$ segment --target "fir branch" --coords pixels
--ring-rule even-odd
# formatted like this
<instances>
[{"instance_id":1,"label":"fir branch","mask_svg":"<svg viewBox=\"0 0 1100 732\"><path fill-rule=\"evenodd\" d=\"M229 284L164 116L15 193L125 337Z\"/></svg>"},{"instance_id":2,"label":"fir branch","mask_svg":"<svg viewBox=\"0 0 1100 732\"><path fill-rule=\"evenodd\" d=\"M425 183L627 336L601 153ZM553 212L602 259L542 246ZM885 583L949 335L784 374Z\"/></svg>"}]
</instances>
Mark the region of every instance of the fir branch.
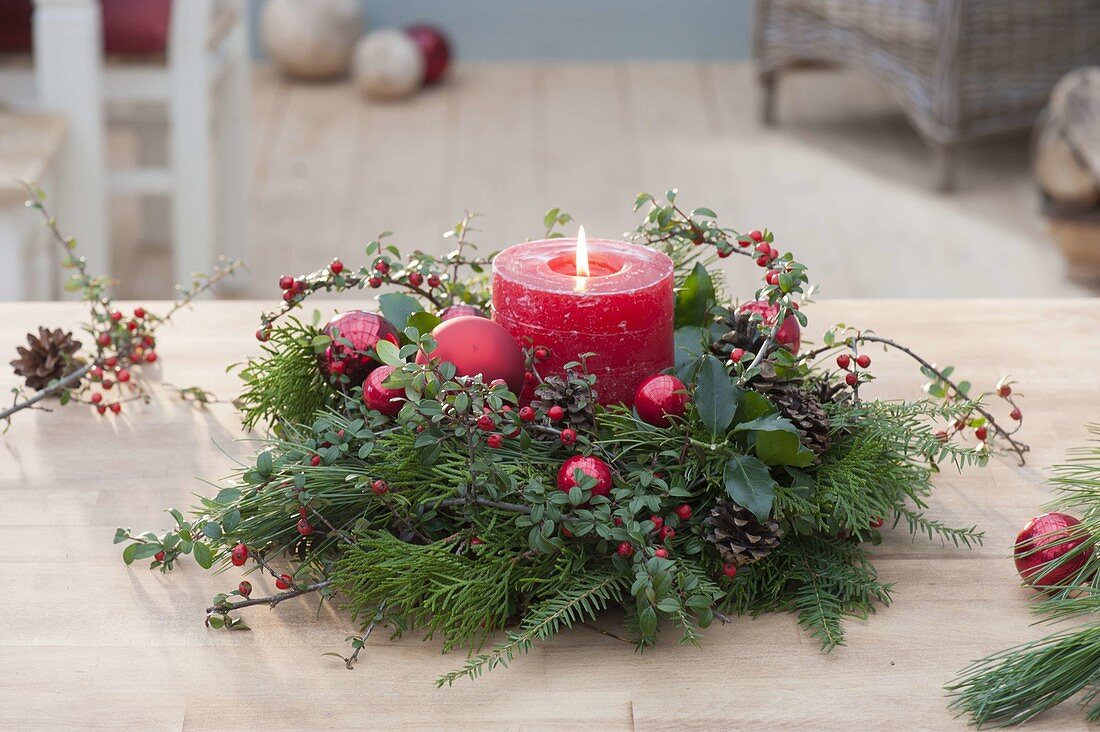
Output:
<instances>
[{"instance_id":1,"label":"fir branch","mask_svg":"<svg viewBox=\"0 0 1100 732\"><path fill-rule=\"evenodd\" d=\"M975 545L981 545L984 540L984 532L978 530L976 526L957 528L948 526L941 521L929 518L922 512L916 511L904 505L895 506L895 526L903 517L906 521L909 532L915 536L918 532L924 534L931 540L938 537L944 546L949 542L958 547L962 545L972 549Z\"/></svg>"}]
</instances>

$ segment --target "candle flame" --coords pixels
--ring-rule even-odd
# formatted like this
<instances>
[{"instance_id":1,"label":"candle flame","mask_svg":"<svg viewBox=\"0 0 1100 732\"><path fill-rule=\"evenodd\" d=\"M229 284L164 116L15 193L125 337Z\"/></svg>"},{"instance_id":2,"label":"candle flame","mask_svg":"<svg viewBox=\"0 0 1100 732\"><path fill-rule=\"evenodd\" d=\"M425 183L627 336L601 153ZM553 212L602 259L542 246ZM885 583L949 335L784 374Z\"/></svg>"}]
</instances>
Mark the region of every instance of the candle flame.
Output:
<instances>
[{"instance_id":1,"label":"candle flame","mask_svg":"<svg viewBox=\"0 0 1100 732\"><path fill-rule=\"evenodd\" d=\"M590 277L590 272L587 245L584 227L580 226L578 231L576 247L576 275L579 277Z\"/></svg>"}]
</instances>

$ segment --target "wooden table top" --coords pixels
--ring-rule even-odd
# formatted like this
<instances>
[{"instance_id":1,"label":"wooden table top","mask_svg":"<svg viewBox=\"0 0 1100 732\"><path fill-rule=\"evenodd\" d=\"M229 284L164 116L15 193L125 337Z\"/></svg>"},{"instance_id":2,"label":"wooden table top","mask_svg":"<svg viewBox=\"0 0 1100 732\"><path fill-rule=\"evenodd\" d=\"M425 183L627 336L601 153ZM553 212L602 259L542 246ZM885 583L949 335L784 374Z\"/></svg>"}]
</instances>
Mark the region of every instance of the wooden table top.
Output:
<instances>
[{"instance_id":1,"label":"wooden table top","mask_svg":"<svg viewBox=\"0 0 1100 732\"><path fill-rule=\"evenodd\" d=\"M963 727L949 715L941 688L968 660L1047 632L1030 625L1029 592L1019 586L1009 555L1015 533L1050 497L1043 470L1086 439L1085 422L1100 420L1100 301L982 301L824 301L807 309L813 338L840 319L895 338L941 364L953 364L977 385L992 385L1004 371L1019 380L1031 460L1022 469L1005 457L984 470L942 474L930 514L956 525L977 524L988 533L985 547L969 552L891 532L874 554L882 579L894 583L895 604L865 621L847 622L849 644L825 656L786 613L709 628L702 649L677 646L673 632L645 655L588 628L574 629L480 680L436 690L435 677L461 664L462 654L440 655L440 644L410 636L394 643L378 632L351 673L323 651L346 651L344 638L356 629L340 609L303 598L249 612L250 634L205 630L202 611L214 593L236 587L237 576L205 573L188 560L168 576L123 564L111 539L116 526L163 530L171 524L164 507L186 507L232 464L228 456L250 454L230 404L196 408L158 390L150 405L129 404L121 417L99 417L83 407L20 414L0 443L0 518L5 539L0 544L0 660L0 729L125 727L144 730L236 728L502 728L678 729L682 728L905 729ZM202 302L161 333L156 378L178 386L199 385L226 399L236 394L236 377L224 368L255 352L256 302ZM27 330L39 324L72 327L84 312L76 303L0 304L0 346L11 355ZM892 398L920 396L917 367L899 355L875 355L873 395ZM1031 729L1083 726L1079 712L1069 707L1044 718ZM0 390L16 385L5 366ZM257 594L272 590L256 575Z\"/></svg>"}]
</instances>

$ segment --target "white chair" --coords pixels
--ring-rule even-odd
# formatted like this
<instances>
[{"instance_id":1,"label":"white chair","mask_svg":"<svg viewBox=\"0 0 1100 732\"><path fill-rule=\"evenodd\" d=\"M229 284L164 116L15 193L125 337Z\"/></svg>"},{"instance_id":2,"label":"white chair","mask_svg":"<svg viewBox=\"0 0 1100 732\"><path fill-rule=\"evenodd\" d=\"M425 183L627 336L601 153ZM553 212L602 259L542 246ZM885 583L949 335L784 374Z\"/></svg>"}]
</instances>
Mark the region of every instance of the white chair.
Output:
<instances>
[{"instance_id":1,"label":"white chair","mask_svg":"<svg viewBox=\"0 0 1100 732\"><path fill-rule=\"evenodd\" d=\"M109 255L106 195L110 193L168 197L170 204L173 274L176 282L189 283L192 273L209 270L217 253L244 258L247 252L249 88L247 9L245 0L173 0L165 59L128 59L103 63L100 8L97 0L35 0L33 85L38 107L66 114L70 132L59 160L54 208L66 229L78 237L80 248L96 271L107 271ZM160 109L167 118L167 165L105 170L105 121L134 109Z\"/></svg>"}]
</instances>

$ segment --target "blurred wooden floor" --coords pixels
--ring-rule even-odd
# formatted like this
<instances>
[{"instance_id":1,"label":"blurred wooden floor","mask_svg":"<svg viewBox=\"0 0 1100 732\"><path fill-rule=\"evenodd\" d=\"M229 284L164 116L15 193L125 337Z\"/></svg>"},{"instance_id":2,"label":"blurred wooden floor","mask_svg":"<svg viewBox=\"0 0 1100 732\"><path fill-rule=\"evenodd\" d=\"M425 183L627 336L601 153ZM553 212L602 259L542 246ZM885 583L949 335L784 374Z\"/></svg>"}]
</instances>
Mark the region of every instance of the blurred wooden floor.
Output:
<instances>
[{"instance_id":1,"label":"blurred wooden floor","mask_svg":"<svg viewBox=\"0 0 1100 732\"><path fill-rule=\"evenodd\" d=\"M965 150L959 191L948 197L932 192L929 154L881 88L853 75L821 72L792 75L781 84L778 129L765 129L757 122L757 91L750 65L733 63L618 63L614 64L486 64L461 66L445 86L428 90L406 103L365 103L346 82L320 85L287 84L262 65L256 69L254 91L255 180L251 212L255 247L247 296L274 297L278 274L312 270L337 255L350 263L373 234L391 229L408 248L443 250L440 234L468 209L484 214L477 241L490 250L542 234L541 215L551 206L562 206L596 236L617 236L637 223L630 206L636 193L678 187L684 203L712 207L734 228L773 228L782 244L808 263L824 297L1066 296L1086 293L1066 278L1061 257L1046 237L1028 175L1024 137ZM115 202L116 272L125 297L165 297L170 290L167 252L138 234L133 203ZM730 264L730 286L742 297L754 289L757 272Z\"/></svg>"}]
</instances>

